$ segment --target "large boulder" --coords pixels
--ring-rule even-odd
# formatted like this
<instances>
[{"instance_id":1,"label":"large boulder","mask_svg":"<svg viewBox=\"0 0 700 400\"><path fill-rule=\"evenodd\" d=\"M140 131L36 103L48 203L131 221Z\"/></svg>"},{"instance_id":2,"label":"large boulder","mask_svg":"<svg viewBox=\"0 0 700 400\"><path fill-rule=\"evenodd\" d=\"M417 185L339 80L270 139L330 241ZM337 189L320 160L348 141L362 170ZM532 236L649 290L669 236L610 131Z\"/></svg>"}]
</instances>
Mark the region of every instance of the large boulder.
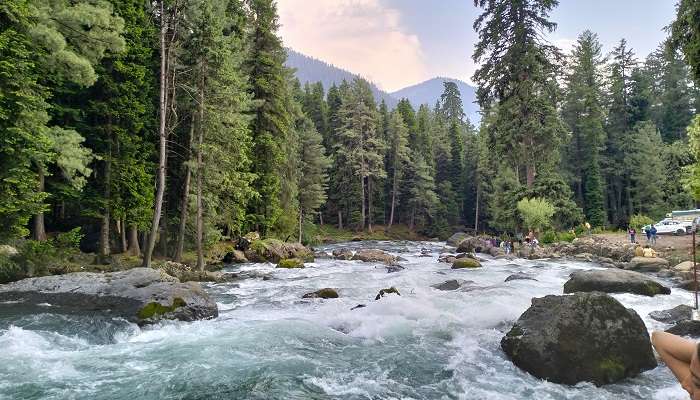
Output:
<instances>
[{"instance_id":1,"label":"large boulder","mask_svg":"<svg viewBox=\"0 0 700 400\"><path fill-rule=\"evenodd\" d=\"M313 252L308 248L297 242L289 243L274 239L266 239L253 241L245 252L246 258L252 262L263 262L278 263L281 259L298 258L307 261L313 261Z\"/></svg>"},{"instance_id":2,"label":"large boulder","mask_svg":"<svg viewBox=\"0 0 700 400\"><path fill-rule=\"evenodd\" d=\"M472 258L464 257L466 258L461 258L454 260L454 261L451 268L454 269L469 269L480 268L482 267L481 263L477 260Z\"/></svg>"},{"instance_id":3,"label":"large boulder","mask_svg":"<svg viewBox=\"0 0 700 400\"><path fill-rule=\"evenodd\" d=\"M605 293L577 293L563 296L552 295L533 299L531 307L523 313L512 328L501 341L501 346L515 365L537 377L554 382L573 385L579 382L588 381L598 385L609 384L657 367L647 330L642 320L634 310L626 308L615 299Z\"/></svg>"},{"instance_id":4,"label":"large boulder","mask_svg":"<svg viewBox=\"0 0 700 400\"><path fill-rule=\"evenodd\" d=\"M634 257L628 263L625 268L626 269L644 272L658 272L662 270L668 269L669 265L668 261L662 258L654 257Z\"/></svg>"},{"instance_id":5,"label":"large boulder","mask_svg":"<svg viewBox=\"0 0 700 400\"><path fill-rule=\"evenodd\" d=\"M212 318L218 316L218 310L215 302L204 292L199 284L194 282L181 283L175 278L155 269L135 268L130 270L110 273L95 273L81 272L36 278L30 278L0 286L0 302L19 301L28 306L36 306L47 303L52 305L52 310L72 312L97 312L108 313L139 324L153 323L161 319L174 319L186 321Z\"/></svg>"},{"instance_id":6,"label":"large boulder","mask_svg":"<svg viewBox=\"0 0 700 400\"><path fill-rule=\"evenodd\" d=\"M472 253L488 253L490 248L492 247L488 240L479 237L469 237L460 242L460 243L457 247L457 252Z\"/></svg>"},{"instance_id":7,"label":"large boulder","mask_svg":"<svg viewBox=\"0 0 700 400\"><path fill-rule=\"evenodd\" d=\"M223 259L223 262L227 264L235 263L239 264L240 263L247 263L248 261L243 251L237 249L233 249L233 250L226 254Z\"/></svg>"},{"instance_id":8,"label":"large boulder","mask_svg":"<svg viewBox=\"0 0 700 400\"><path fill-rule=\"evenodd\" d=\"M384 251L376 249L363 249L358 251L350 258L353 260L359 260L365 262L381 262L388 265L394 265L399 260L394 256Z\"/></svg>"},{"instance_id":9,"label":"large boulder","mask_svg":"<svg viewBox=\"0 0 700 400\"><path fill-rule=\"evenodd\" d=\"M571 274L569 279L564 285L564 293L585 292L589 292L596 291L608 293L630 293L648 296L654 296L658 294L670 294L671 290L646 275L637 272L614 269L605 269L601 270L596 270L578 271Z\"/></svg>"},{"instance_id":10,"label":"large boulder","mask_svg":"<svg viewBox=\"0 0 700 400\"><path fill-rule=\"evenodd\" d=\"M666 330L666 332L676 335L696 338L700 337L700 321L697 321L688 319L686 320L682 320L678 322L672 327Z\"/></svg>"},{"instance_id":11,"label":"large boulder","mask_svg":"<svg viewBox=\"0 0 700 400\"><path fill-rule=\"evenodd\" d=\"M457 232L451 236L447 239L446 244L452 246L457 247L461 242L462 241L468 237L468 235L464 232Z\"/></svg>"},{"instance_id":12,"label":"large boulder","mask_svg":"<svg viewBox=\"0 0 700 400\"><path fill-rule=\"evenodd\" d=\"M289 269L293 269L304 268L304 261L298 258L289 258L287 259L281 259L277 265L277 268Z\"/></svg>"}]
</instances>

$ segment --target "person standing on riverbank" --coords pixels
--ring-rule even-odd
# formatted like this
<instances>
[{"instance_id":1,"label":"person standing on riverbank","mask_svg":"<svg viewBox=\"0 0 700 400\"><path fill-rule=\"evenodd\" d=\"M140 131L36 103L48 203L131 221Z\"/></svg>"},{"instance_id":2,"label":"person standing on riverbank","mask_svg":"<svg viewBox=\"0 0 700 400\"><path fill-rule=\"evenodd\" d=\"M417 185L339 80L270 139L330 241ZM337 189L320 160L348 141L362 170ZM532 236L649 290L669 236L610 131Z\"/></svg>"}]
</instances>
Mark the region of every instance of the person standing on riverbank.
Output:
<instances>
[{"instance_id":1,"label":"person standing on riverbank","mask_svg":"<svg viewBox=\"0 0 700 400\"><path fill-rule=\"evenodd\" d=\"M651 235L651 244L654 245L656 244L657 234L657 230L655 226L653 225L652 224L650 229Z\"/></svg>"},{"instance_id":2,"label":"person standing on riverbank","mask_svg":"<svg viewBox=\"0 0 700 400\"><path fill-rule=\"evenodd\" d=\"M631 243L636 243L636 230L632 227L630 226L628 230L628 235L629 233Z\"/></svg>"}]
</instances>

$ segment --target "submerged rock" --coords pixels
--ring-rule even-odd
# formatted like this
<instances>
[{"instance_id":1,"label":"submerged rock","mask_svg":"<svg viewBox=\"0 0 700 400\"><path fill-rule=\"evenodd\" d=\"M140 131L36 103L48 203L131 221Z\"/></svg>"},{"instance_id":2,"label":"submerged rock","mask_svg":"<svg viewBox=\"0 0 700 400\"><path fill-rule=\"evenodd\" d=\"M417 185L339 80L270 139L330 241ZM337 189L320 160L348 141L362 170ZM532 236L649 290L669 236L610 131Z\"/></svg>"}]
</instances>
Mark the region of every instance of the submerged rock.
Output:
<instances>
[{"instance_id":1,"label":"submerged rock","mask_svg":"<svg viewBox=\"0 0 700 400\"><path fill-rule=\"evenodd\" d=\"M684 320L688 320L691 318L692 314L693 307L686 305L679 305L671 309L656 311L649 313L649 317L657 321L670 324L674 324Z\"/></svg>"},{"instance_id":2,"label":"submerged rock","mask_svg":"<svg viewBox=\"0 0 700 400\"><path fill-rule=\"evenodd\" d=\"M289 259L284 259L279 261L277 268L293 269L298 268L304 268L304 263L301 259L297 258L287 258Z\"/></svg>"},{"instance_id":3,"label":"submerged rock","mask_svg":"<svg viewBox=\"0 0 700 400\"><path fill-rule=\"evenodd\" d=\"M599 291L609 293L630 293L648 296L654 296L658 294L670 294L671 290L653 279L641 273L616 269L606 269L604 270L596 270L578 271L571 274L569 279L564 285L564 293L585 292Z\"/></svg>"},{"instance_id":4,"label":"submerged rock","mask_svg":"<svg viewBox=\"0 0 700 400\"><path fill-rule=\"evenodd\" d=\"M393 265L391 266L386 266L387 273L394 273L399 272L406 269L405 268L405 267L398 265Z\"/></svg>"},{"instance_id":5,"label":"submerged rock","mask_svg":"<svg viewBox=\"0 0 700 400\"><path fill-rule=\"evenodd\" d=\"M324 288L313 292L304 294L301 298L316 298L327 299L338 298L339 296L336 290L331 288Z\"/></svg>"},{"instance_id":6,"label":"submerged rock","mask_svg":"<svg viewBox=\"0 0 700 400\"><path fill-rule=\"evenodd\" d=\"M438 262L445 263L453 263L456 258L456 256L451 254L441 254L438 258Z\"/></svg>"},{"instance_id":7,"label":"submerged rock","mask_svg":"<svg viewBox=\"0 0 700 400\"><path fill-rule=\"evenodd\" d=\"M379 300L383 297L388 294L395 294L400 296L400 292L394 287L390 287L390 288L380 290L380 291L375 298L375 300Z\"/></svg>"},{"instance_id":8,"label":"submerged rock","mask_svg":"<svg viewBox=\"0 0 700 400\"><path fill-rule=\"evenodd\" d=\"M536 281L538 280L534 278L527 274L522 272L518 272L518 273L508 276L503 282L507 282L515 280L531 280Z\"/></svg>"},{"instance_id":9,"label":"submerged rock","mask_svg":"<svg viewBox=\"0 0 700 400\"><path fill-rule=\"evenodd\" d=\"M480 262L479 261L472 258L465 257L465 258L456 259L453 263L451 268L454 269L463 269L467 268L468 269L481 268L482 266Z\"/></svg>"},{"instance_id":10,"label":"submerged rock","mask_svg":"<svg viewBox=\"0 0 700 400\"><path fill-rule=\"evenodd\" d=\"M447 291L453 291L459 289L465 285L470 283L474 283L473 281L469 281L458 279L451 279L453 280L448 280L444 282L430 286L438 290Z\"/></svg>"},{"instance_id":11,"label":"submerged rock","mask_svg":"<svg viewBox=\"0 0 700 400\"><path fill-rule=\"evenodd\" d=\"M46 303L53 305L52 310L76 312L102 312L111 314L139 324L153 323L161 319L174 319L188 321L218 317L218 310L215 302L204 292L199 284L194 282L181 283L175 278L155 269L135 268L126 271L107 273L97 273L79 272L62 275L31 278L0 286L0 301L20 301L27 305L34 306Z\"/></svg>"},{"instance_id":12,"label":"submerged rock","mask_svg":"<svg viewBox=\"0 0 700 400\"><path fill-rule=\"evenodd\" d=\"M394 256L384 251L376 249L363 249L358 251L352 256L351 260L359 260L365 262L381 262L388 265L394 265L399 260Z\"/></svg>"},{"instance_id":13,"label":"submerged rock","mask_svg":"<svg viewBox=\"0 0 700 400\"><path fill-rule=\"evenodd\" d=\"M631 377L657 366L647 330L642 320L634 310L626 308L615 299L605 293L578 293L564 296L551 295L533 299L531 307L523 313L501 342L501 346L515 365L537 377L554 382L573 385L582 381L588 381L598 385L613 383L625 378Z\"/></svg>"}]
</instances>

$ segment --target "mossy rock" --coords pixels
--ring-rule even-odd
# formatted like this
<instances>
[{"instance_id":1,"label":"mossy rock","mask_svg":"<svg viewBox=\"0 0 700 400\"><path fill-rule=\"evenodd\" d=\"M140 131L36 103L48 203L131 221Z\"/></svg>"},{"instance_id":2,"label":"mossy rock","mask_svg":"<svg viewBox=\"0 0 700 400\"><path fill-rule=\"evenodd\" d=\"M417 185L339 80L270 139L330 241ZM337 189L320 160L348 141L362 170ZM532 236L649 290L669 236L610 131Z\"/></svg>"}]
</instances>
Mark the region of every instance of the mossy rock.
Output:
<instances>
[{"instance_id":1,"label":"mossy rock","mask_svg":"<svg viewBox=\"0 0 700 400\"><path fill-rule=\"evenodd\" d=\"M140 320L146 320L161 316L169 313L174 311L180 307L186 306L188 304L181 298L178 297L173 299L173 303L169 306L165 306L158 302L152 302L147 304L139 310L137 315Z\"/></svg>"},{"instance_id":2,"label":"mossy rock","mask_svg":"<svg viewBox=\"0 0 700 400\"><path fill-rule=\"evenodd\" d=\"M339 296L336 290L331 288L324 288L317 291L309 293L304 294L301 298L316 298L327 299L338 298Z\"/></svg>"},{"instance_id":3,"label":"mossy rock","mask_svg":"<svg viewBox=\"0 0 700 400\"><path fill-rule=\"evenodd\" d=\"M460 258L455 260L452 265L452 269L471 269L480 268L482 267L481 263L477 260L470 258L465 258Z\"/></svg>"},{"instance_id":4,"label":"mossy rock","mask_svg":"<svg viewBox=\"0 0 700 400\"><path fill-rule=\"evenodd\" d=\"M288 258L290 259L286 259L280 260L280 261L277 266L277 268L293 269L298 268L304 268L304 263L301 259L295 258Z\"/></svg>"},{"instance_id":5,"label":"mossy rock","mask_svg":"<svg viewBox=\"0 0 700 400\"><path fill-rule=\"evenodd\" d=\"M395 294L400 296L401 295L397 288L393 287L383 289L379 292L375 298L375 300L378 300L388 294Z\"/></svg>"}]
</instances>

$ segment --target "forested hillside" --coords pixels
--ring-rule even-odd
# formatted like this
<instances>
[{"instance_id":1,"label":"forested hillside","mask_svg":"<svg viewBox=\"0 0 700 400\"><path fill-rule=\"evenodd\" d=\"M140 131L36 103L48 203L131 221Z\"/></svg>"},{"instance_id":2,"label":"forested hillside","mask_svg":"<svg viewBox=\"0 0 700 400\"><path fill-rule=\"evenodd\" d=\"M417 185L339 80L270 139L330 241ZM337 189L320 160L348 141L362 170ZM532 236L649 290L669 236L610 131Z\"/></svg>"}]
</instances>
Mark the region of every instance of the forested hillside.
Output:
<instances>
[{"instance_id":1,"label":"forested hillside","mask_svg":"<svg viewBox=\"0 0 700 400\"><path fill-rule=\"evenodd\" d=\"M291 49L287 48L287 58L284 66L294 69L295 77L303 84L321 82L326 89L334 84L339 85L344 80L349 82L359 76L349 71L337 67L321 60L302 54ZM380 89L374 83L369 82L373 96L379 101L383 100L392 110L398 102L398 98Z\"/></svg>"},{"instance_id":2,"label":"forested hillside","mask_svg":"<svg viewBox=\"0 0 700 400\"><path fill-rule=\"evenodd\" d=\"M622 39L611 54L603 54L595 32L582 32L571 54L565 54L542 39L540 32L557 28L547 17L557 1L478 0L484 12L473 25L480 36L473 57L480 67L473 79L483 117L478 127L468 121L458 84L445 81L437 103L413 104L404 98L394 108L377 97L371 84L357 77L336 84L300 83L285 64L288 54L278 34L278 18L273 0L139 1L72 1L6 0L0 11L0 212L0 243L18 243L29 237L42 243L56 233L81 228L84 249L104 257L123 252L142 256L147 267L153 255L180 260L184 252L197 250L202 268L202 251L220 240L256 231L267 237L312 242L320 224L361 231L401 224L426 235L443 237L458 229L514 233L524 228L517 210L520 199L543 198L554 207L553 228L567 230L586 221L597 227L624 227L636 213L657 218L672 210L694 207L700 190L697 165L700 118L691 124L700 104L697 22L686 12L674 23L671 37L643 60ZM697 7L696 2L686 1L680 9Z\"/></svg>"},{"instance_id":3,"label":"forested hillside","mask_svg":"<svg viewBox=\"0 0 700 400\"><path fill-rule=\"evenodd\" d=\"M477 124L480 120L480 108L476 101L476 89L463 81L442 77L437 77L405 88L391 93L392 96L398 99L406 98L413 104L429 104L433 105L439 100L440 96L444 89L444 82L451 82L456 84L461 96L463 100L464 111L469 120Z\"/></svg>"}]
</instances>

